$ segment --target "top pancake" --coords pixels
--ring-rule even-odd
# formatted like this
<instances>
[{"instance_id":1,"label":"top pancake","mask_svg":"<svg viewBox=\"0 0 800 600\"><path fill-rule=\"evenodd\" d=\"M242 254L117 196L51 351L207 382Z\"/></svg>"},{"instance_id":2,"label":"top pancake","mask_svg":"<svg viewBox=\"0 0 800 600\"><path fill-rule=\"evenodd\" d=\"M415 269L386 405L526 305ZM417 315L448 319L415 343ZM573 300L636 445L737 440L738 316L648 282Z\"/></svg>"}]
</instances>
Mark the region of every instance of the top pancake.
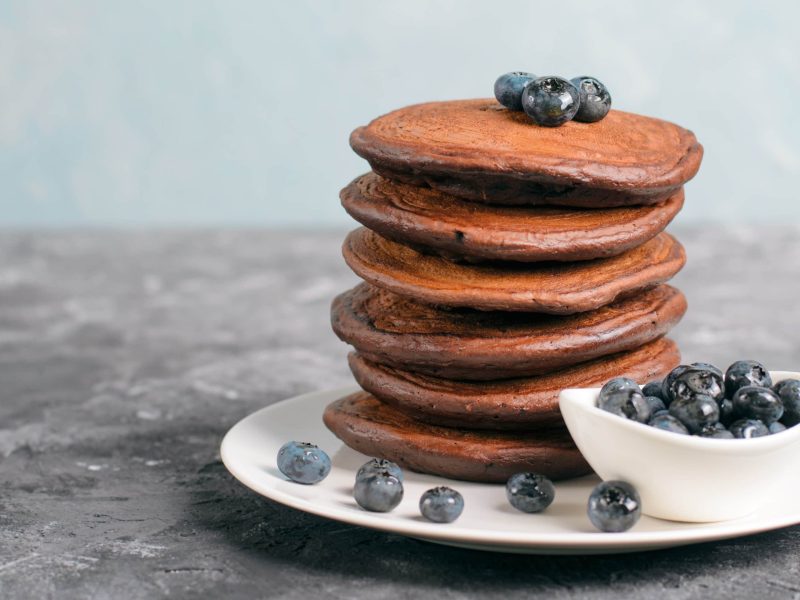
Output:
<instances>
[{"instance_id":1,"label":"top pancake","mask_svg":"<svg viewBox=\"0 0 800 600\"><path fill-rule=\"evenodd\" d=\"M572 121L555 128L537 126L523 113L506 110L491 98L428 103L405 107L378 118L351 133L350 143L355 152L367 160L375 171L390 178L438 187L458 196L495 203L556 204L591 207L659 203L696 174L702 158L702 148L692 132L662 120L613 110L601 121L589 124Z\"/></svg>"},{"instance_id":2,"label":"top pancake","mask_svg":"<svg viewBox=\"0 0 800 600\"><path fill-rule=\"evenodd\" d=\"M607 208L590 210L550 206L521 207L517 206L495 206L464 200L434 189L392 182L372 172L357 178L340 192L341 203L350 215L367 227L383 236L408 245L419 245L443 255L474 261L509 260L522 262L583 260L619 254L649 240L665 228L682 207L684 194L681 187L661 205Z\"/></svg>"},{"instance_id":3,"label":"top pancake","mask_svg":"<svg viewBox=\"0 0 800 600\"><path fill-rule=\"evenodd\" d=\"M642 245L616 256L572 263L494 263L474 265L459 264L442 257L426 255L406 246L390 241L365 228L360 228L348 234L343 246L343 257L352 270L371 284L426 303L448 306L461 306L487 310L500 310L568 314L592 310L663 282L675 275L685 263L685 253L680 243L667 233L662 233Z\"/></svg>"}]
</instances>

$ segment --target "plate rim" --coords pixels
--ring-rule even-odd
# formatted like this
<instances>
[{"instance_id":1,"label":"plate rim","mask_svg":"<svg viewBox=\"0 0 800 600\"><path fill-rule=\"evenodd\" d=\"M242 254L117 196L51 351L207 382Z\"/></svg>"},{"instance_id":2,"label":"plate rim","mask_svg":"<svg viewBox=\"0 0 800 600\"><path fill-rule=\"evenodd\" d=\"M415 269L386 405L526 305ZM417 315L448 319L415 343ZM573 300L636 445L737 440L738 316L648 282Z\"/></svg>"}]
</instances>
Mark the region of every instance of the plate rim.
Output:
<instances>
[{"instance_id":1,"label":"plate rim","mask_svg":"<svg viewBox=\"0 0 800 600\"><path fill-rule=\"evenodd\" d=\"M420 539L484 546L488 549L506 547L556 550L619 551L667 547L717 541L756 534L786 527L800 523L800 512L752 520L752 515L734 520L709 523L680 523L686 528L662 531L610 533L600 532L537 532L533 530L506 532L469 528L456 528L446 525L394 518L391 513L376 513L320 505L265 484L270 480L256 481L238 469L236 459L232 457L230 448L239 430L258 417L283 409L290 403L325 398L332 399L361 390L355 383L335 388L311 391L280 400L246 415L232 426L223 437L219 450L222 463L234 478L253 492L291 508L343 523ZM469 482L474 485L500 485Z\"/></svg>"}]
</instances>

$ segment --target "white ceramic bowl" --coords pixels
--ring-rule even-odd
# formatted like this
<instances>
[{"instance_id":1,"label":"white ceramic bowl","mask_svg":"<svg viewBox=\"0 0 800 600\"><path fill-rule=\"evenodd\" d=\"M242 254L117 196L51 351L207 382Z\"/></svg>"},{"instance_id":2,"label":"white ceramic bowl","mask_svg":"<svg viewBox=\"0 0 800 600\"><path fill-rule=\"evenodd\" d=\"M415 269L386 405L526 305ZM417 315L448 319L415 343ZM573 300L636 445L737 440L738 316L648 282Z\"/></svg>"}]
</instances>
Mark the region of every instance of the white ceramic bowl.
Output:
<instances>
[{"instance_id":1,"label":"white ceramic bowl","mask_svg":"<svg viewBox=\"0 0 800 600\"><path fill-rule=\"evenodd\" d=\"M745 516L755 511L772 495L789 486L790 478L796 478L797 466L800 461L800 424L776 435L744 440L710 439L671 433L622 418L602 410L596 406L599 388L586 389L567 389L561 392L559 402L562 415L577 446L590 465L603 480L624 480L635 486L641 496L643 513L654 517L676 521L705 522L728 520ZM800 372L770 372L774 382L790 378L800 379Z\"/></svg>"}]
</instances>

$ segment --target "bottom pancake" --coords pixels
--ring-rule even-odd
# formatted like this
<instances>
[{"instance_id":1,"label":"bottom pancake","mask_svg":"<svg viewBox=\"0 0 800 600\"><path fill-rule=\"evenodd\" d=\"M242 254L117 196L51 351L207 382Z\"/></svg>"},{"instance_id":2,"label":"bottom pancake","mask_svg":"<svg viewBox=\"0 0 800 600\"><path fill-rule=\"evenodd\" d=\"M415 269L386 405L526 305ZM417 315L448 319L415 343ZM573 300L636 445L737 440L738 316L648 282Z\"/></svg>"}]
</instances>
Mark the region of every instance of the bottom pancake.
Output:
<instances>
[{"instance_id":1,"label":"bottom pancake","mask_svg":"<svg viewBox=\"0 0 800 600\"><path fill-rule=\"evenodd\" d=\"M553 479L561 479L583 475L592 472L564 427L522 433L475 431L446 428L417 422L365 392L358 392L331 403L324 412L323 419L326 426L349 447L366 455L391 460L410 470L456 479L483 482L504 482L514 473L526 471L537 472Z\"/></svg>"},{"instance_id":2,"label":"bottom pancake","mask_svg":"<svg viewBox=\"0 0 800 600\"><path fill-rule=\"evenodd\" d=\"M454 381L406 371L374 363L355 353L349 355L350 368L360 386L383 401L419 420L441 426L499 430L529 430L544 426L564 426L558 406L558 394L563 389L573 387L599 387L615 376L627 376L642 384L663 378L680 363L680 354L676 344L671 340L662 338L634 350L605 357L539 376L491 381Z\"/></svg>"}]
</instances>

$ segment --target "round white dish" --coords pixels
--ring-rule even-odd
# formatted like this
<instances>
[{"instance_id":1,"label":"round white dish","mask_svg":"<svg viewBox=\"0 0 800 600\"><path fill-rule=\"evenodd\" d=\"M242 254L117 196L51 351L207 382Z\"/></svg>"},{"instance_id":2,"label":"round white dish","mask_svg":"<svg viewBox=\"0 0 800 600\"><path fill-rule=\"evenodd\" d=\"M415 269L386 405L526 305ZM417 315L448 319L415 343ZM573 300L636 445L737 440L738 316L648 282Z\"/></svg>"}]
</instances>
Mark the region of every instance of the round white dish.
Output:
<instances>
[{"instance_id":1,"label":"round white dish","mask_svg":"<svg viewBox=\"0 0 800 600\"><path fill-rule=\"evenodd\" d=\"M595 472L605 480L623 480L633 484L642 498L642 509L645 514L664 519L692 522L707 522L735 519L750 514L768 501L772 496L791 492L795 481L794 470L800 455L800 427L792 427L779 434L746 440L710 439L671 433L613 415L597 407L599 388L563 389L559 401L561 412L574 441ZM800 373L771 371L774 383L788 378L800 379Z\"/></svg>"},{"instance_id":2,"label":"round white dish","mask_svg":"<svg viewBox=\"0 0 800 600\"><path fill-rule=\"evenodd\" d=\"M368 458L344 446L321 422L322 410L328 403L359 388L349 387L301 395L264 408L243 419L226 434L221 447L222 460L230 472L245 485L263 496L293 508L339 521L449 545L494 551L540 554L591 554L641 551L742 536L800 523L800 506L796 501L799 484L790 493L777 495L755 513L734 521L698 524L667 521L645 516L628 532L616 534L601 533L593 528L586 515L586 504L590 491L599 480L593 476L556 483L556 500L544 513L531 515L518 512L507 503L503 486L456 481L405 471L405 496L399 507L390 513L371 513L358 508L351 495L356 469ZM316 443L331 455L333 466L330 475L318 485L306 486L288 481L276 468L276 455L281 445L291 439ZM458 521L450 524L431 524L419 517L418 500L423 491L437 485L449 485L463 493L466 508Z\"/></svg>"}]
</instances>

